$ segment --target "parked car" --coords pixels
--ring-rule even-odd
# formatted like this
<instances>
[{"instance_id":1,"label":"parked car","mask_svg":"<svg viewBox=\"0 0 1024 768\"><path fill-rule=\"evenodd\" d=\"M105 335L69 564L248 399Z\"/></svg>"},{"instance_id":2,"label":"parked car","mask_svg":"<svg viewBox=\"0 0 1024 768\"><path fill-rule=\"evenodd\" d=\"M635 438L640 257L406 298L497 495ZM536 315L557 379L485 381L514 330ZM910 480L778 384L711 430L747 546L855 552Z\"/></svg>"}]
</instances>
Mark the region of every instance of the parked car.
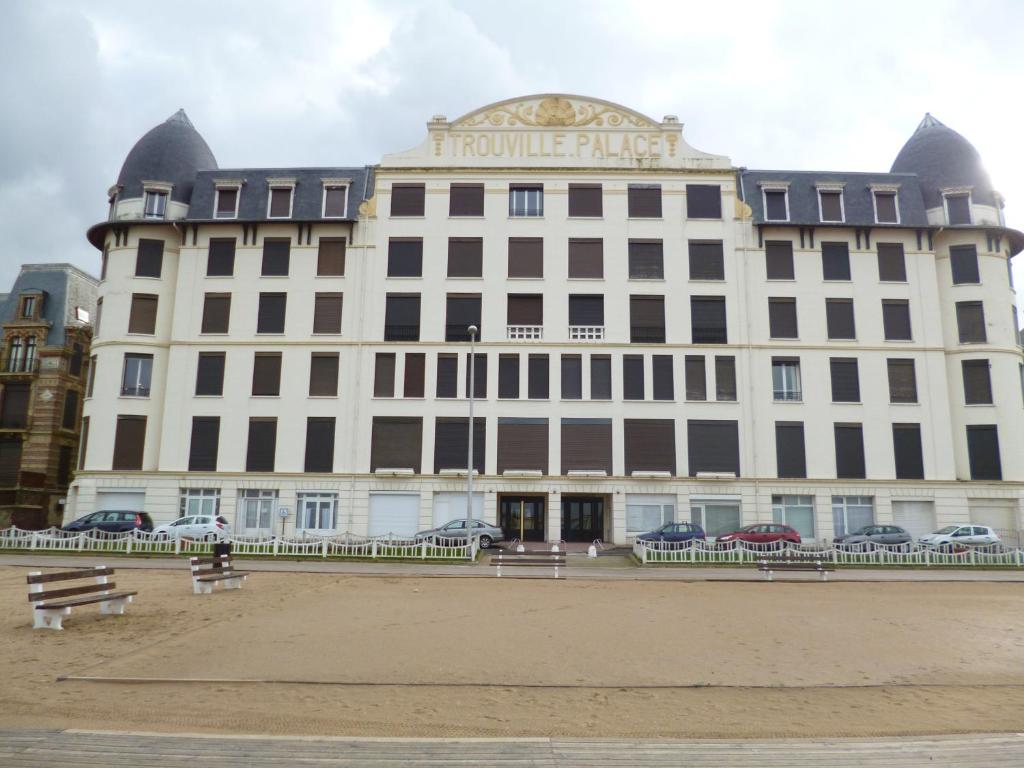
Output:
<instances>
[{"instance_id":1,"label":"parked car","mask_svg":"<svg viewBox=\"0 0 1024 768\"><path fill-rule=\"evenodd\" d=\"M944 549L954 548L958 545L972 545L979 546L996 544L1000 542L999 537L991 527L964 523L947 526L935 532L921 537L918 542L923 546Z\"/></svg>"},{"instance_id":2,"label":"parked car","mask_svg":"<svg viewBox=\"0 0 1024 768\"><path fill-rule=\"evenodd\" d=\"M135 511L116 511L104 510L88 514L73 521L63 526L62 530L72 532L80 532L92 530L97 530L109 532L125 532L133 530L138 530L149 532L153 530L153 521L148 513Z\"/></svg>"},{"instance_id":3,"label":"parked car","mask_svg":"<svg viewBox=\"0 0 1024 768\"><path fill-rule=\"evenodd\" d=\"M842 545L863 545L867 544L890 545L900 545L912 542L913 538L906 530L901 527L893 525L867 525L852 533L835 537L834 543Z\"/></svg>"},{"instance_id":4,"label":"parked car","mask_svg":"<svg viewBox=\"0 0 1024 768\"><path fill-rule=\"evenodd\" d=\"M735 541L756 544L781 546L787 543L801 544L800 534L792 527L780 524L753 524L716 537L716 543L729 543Z\"/></svg>"},{"instance_id":5,"label":"parked car","mask_svg":"<svg viewBox=\"0 0 1024 768\"><path fill-rule=\"evenodd\" d=\"M200 515L182 517L172 522L161 525L154 530L154 534L161 537L174 538L214 539L221 540L230 535L230 524L223 516Z\"/></svg>"},{"instance_id":6,"label":"parked car","mask_svg":"<svg viewBox=\"0 0 1024 768\"><path fill-rule=\"evenodd\" d=\"M668 523L655 530L637 535L636 540L641 541L684 542L696 539L705 540L705 532L700 526L692 523L680 522L678 523Z\"/></svg>"},{"instance_id":7,"label":"parked car","mask_svg":"<svg viewBox=\"0 0 1024 768\"><path fill-rule=\"evenodd\" d=\"M432 542L441 539L447 539L466 538L466 519L455 519L439 527L419 532L414 536L417 541L427 540ZM495 542L504 541L504 534L502 529L480 520L473 520L473 537L479 537L480 548L487 549Z\"/></svg>"}]
</instances>

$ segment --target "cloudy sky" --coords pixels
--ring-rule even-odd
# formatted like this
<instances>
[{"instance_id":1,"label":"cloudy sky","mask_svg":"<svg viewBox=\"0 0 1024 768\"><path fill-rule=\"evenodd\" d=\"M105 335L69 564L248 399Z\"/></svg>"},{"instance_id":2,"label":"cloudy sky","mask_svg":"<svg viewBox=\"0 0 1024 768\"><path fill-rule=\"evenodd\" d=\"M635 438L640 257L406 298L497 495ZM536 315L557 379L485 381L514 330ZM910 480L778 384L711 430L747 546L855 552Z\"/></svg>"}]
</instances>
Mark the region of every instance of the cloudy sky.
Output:
<instances>
[{"instance_id":1,"label":"cloudy sky","mask_svg":"<svg viewBox=\"0 0 1024 768\"><path fill-rule=\"evenodd\" d=\"M840 3L807 2L604 2L600 0L517 0L513 3L455 0L392 2L205 0L148 3L6 0L0 9L0 288L11 284L20 262L69 261L98 274L98 254L85 242L85 228L106 216L106 189L114 182L125 154L142 134L183 106L223 166L359 165L421 142L430 115L455 117L483 104L517 95L554 91L593 95L629 106L653 117L678 114L689 142L701 150L730 156L734 164L755 168L886 170L927 110L970 139L980 151L996 186L1008 198L1007 223L1024 230L1024 157L1018 136L1024 113L1024 58L1017 37L1024 21L1024 3L944 0ZM1024 254L1017 280L1024 286Z\"/></svg>"}]
</instances>

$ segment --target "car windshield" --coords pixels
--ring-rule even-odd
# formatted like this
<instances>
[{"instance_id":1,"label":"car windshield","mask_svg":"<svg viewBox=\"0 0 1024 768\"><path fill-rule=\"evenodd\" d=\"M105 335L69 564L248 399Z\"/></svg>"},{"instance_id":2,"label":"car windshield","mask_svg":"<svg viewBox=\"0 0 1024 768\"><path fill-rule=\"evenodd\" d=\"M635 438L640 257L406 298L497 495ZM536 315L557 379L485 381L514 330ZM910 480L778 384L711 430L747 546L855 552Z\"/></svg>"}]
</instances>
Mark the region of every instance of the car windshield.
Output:
<instances>
[{"instance_id":1,"label":"car windshield","mask_svg":"<svg viewBox=\"0 0 1024 768\"><path fill-rule=\"evenodd\" d=\"M935 533L942 534L949 534L959 530L960 526L954 526L948 526L941 529Z\"/></svg>"}]
</instances>

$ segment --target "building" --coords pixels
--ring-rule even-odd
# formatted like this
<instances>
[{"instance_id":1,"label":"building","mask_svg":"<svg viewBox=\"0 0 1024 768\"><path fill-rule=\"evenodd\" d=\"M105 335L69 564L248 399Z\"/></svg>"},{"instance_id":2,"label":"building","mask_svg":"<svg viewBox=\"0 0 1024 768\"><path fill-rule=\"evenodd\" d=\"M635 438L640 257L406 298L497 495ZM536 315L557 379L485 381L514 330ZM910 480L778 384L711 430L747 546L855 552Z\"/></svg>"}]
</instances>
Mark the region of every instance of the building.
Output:
<instances>
[{"instance_id":1,"label":"building","mask_svg":"<svg viewBox=\"0 0 1024 768\"><path fill-rule=\"evenodd\" d=\"M3 355L0 359L0 527L42 528L61 524L75 456L78 450L82 403L91 335L90 319L95 310L99 281L69 264L24 264L9 294L0 296L0 321L3 337Z\"/></svg>"},{"instance_id":2,"label":"building","mask_svg":"<svg viewBox=\"0 0 1024 768\"><path fill-rule=\"evenodd\" d=\"M871 521L898 522L917 534L964 518L1016 532L1024 510L1024 372L1009 265L1024 237L1003 222L1002 206L971 144L928 115L899 153L890 173L752 171L688 146L677 117L656 121L625 107L581 96L539 95L491 104L453 121L433 117L421 145L360 168L223 169L181 111L143 137L129 154L111 196L110 219L89 229L89 240L104 253L94 377L84 411L91 430L71 494L72 515L102 508L147 509L157 520L215 507L243 534L341 531L403 535L464 514L468 452L469 325L476 325L474 455L477 513L528 539L626 542L671 518L698 521L713 535L747 522L787 522L812 539L827 539ZM144 393L131 383L144 372L153 387Z\"/></svg>"}]
</instances>

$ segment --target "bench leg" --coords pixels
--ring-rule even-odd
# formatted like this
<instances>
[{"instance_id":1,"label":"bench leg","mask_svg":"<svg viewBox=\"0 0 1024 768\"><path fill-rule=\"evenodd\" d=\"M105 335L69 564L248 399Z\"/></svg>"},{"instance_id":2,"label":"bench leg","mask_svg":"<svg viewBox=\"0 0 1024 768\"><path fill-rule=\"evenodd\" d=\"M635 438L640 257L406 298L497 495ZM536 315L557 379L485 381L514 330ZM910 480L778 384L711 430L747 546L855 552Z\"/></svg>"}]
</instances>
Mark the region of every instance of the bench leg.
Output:
<instances>
[{"instance_id":1,"label":"bench leg","mask_svg":"<svg viewBox=\"0 0 1024 768\"><path fill-rule=\"evenodd\" d=\"M33 609L34 619L33 629L45 629L62 630L62 618L70 614L71 609L67 607L58 609Z\"/></svg>"},{"instance_id":2,"label":"bench leg","mask_svg":"<svg viewBox=\"0 0 1024 768\"><path fill-rule=\"evenodd\" d=\"M769 569L764 571L765 576L765 580L769 581L773 581L773 571Z\"/></svg>"},{"instance_id":3,"label":"bench leg","mask_svg":"<svg viewBox=\"0 0 1024 768\"><path fill-rule=\"evenodd\" d=\"M133 596L129 596L124 598L120 598L115 600L105 601L100 603L100 610L102 614L119 615L124 615L126 604L133 601Z\"/></svg>"},{"instance_id":4,"label":"bench leg","mask_svg":"<svg viewBox=\"0 0 1024 768\"><path fill-rule=\"evenodd\" d=\"M242 584L246 577L242 576L237 578L232 579L228 579L224 581L224 585L226 589L241 589Z\"/></svg>"},{"instance_id":5,"label":"bench leg","mask_svg":"<svg viewBox=\"0 0 1024 768\"><path fill-rule=\"evenodd\" d=\"M821 574L821 581L826 581L827 583L828 578L827 571L822 570L820 576Z\"/></svg>"},{"instance_id":6,"label":"bench leg","mask_svg":"<svg viewBox=\"0 0 1024 768\"><path fill-rule=\"evenodd\" d=\"M201 582L196 579L193 579L193 594L210 594L212 591L212 584Z\"/></svg>"}]
</instances>

